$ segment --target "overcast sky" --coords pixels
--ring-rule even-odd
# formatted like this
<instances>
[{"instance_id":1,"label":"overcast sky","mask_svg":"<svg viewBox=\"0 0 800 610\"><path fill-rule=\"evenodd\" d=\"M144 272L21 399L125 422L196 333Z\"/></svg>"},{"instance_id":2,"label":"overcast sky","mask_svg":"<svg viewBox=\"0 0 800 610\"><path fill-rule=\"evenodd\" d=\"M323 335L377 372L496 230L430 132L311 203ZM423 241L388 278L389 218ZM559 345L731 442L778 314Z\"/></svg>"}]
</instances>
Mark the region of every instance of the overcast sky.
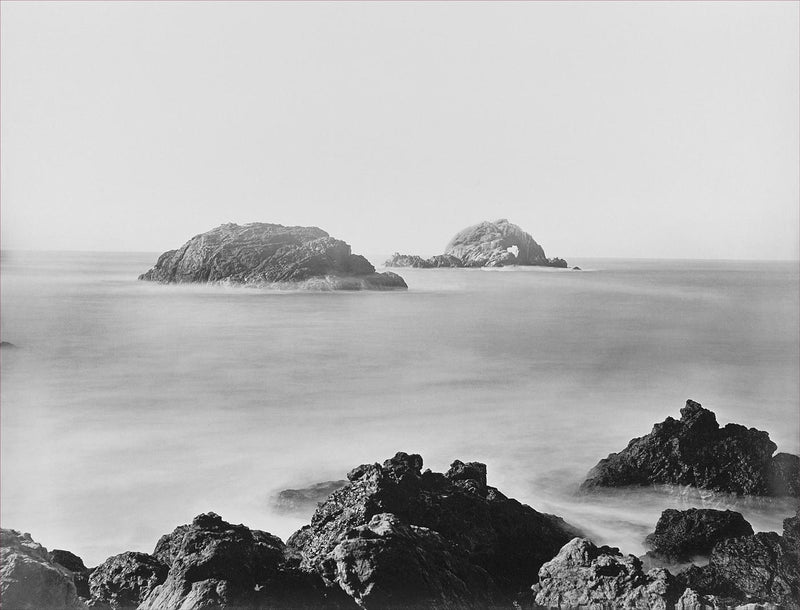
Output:
<instances>
[{"instance_id":1,"label":"overcast sky","mask_svg":"<svg viewBox=\"0 0 800 610\"><path fill-rule=\"evenodd\" d=\"M795 2L629 2L611 3L241 2L2 2L2 123L0 127L2 248L161 251L179 246L191 236L225 222L259 221L319 226L363 253L440 253L455 231L481 220L505 217L529 231L551 257L798 258L800 181L799 4Z\"/></svg>"}]
</instances>

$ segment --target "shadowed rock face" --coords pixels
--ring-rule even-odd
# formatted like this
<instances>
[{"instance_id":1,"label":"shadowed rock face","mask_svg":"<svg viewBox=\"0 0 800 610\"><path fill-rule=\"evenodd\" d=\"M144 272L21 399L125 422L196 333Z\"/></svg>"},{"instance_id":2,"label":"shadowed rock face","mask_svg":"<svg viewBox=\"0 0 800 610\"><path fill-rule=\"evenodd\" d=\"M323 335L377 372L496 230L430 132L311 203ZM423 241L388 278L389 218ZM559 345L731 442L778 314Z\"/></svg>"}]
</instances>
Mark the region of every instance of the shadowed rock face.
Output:
<instances>
[{"instance_id":1,"label":"shadowed rock face","mask_svg":"<svg viewBox=\"0 0 800 610\"><path fill-rule=\"evenodd\" d=\"M141 275L138 279L168 283L212 283L223 282L258 286L281 285L295 285L315 289L339 289L348 290L408 288L402 278L394 273L376 273L374 267L362 256L352 254L350 245L332 237L317 227L288 227L276 224L256 223L241 225L229 223L194 237L180 248L163 253L153 268Z\"/></svg>"},{"instance_id":2,"label":"shadowed rock face","mask_svg":"<svg viewBox=\"0 0 800 610\"><path fill-rule=\"evenodd\" d=\"M368 464L357 467L348 474L349 484L333 493L316 510L309 525L296 532L286 543L289 548L300 554L302 567L318 569L350 531L369 524L373 517L382 513L392 513L405 524L433 530L462 549L472 564L485 570L503 594L512 595L531 584L539 567L555 555L560 547L578 533L558 517L544 514L505 496L496 489L486 485L486 469L484 464L455 461L447 474L422 471L422 458L418 455L401 453L381 464Z\"/></svg>"},{"instance_id":3,"label":"shadowed rock face","mask_svg":"<svg viewBox=\"0 0 800 610\"><path fill-rule=\"evenodd\" d=\"M712 551L708 565L701 568L694 566L676 576L678 581L698 595L741 603L762 603L779 606L788 610L800 610L800 550L797 545L800 534L800 515L784 519L784 530L782 536L774 532L760 532L752 535L726 539L715 545ZM693 609L700 606L686 606Z\"/></svg>"},{"instance_id":4,"label":"shadowed rock face","mask_svg":"<svg viewBox=\"0 0 800 610\"><path fill-rule=\"evenodd\" d=\"M138 552L126 552L109 558L91 572L89 579L89 589L91 597L94 601L104 602L116 610L135 609L152 590L166 579L168 569L166 565L153 556Z\"/></svg>"},{"instance_id":5,"label":"shadowed rock face","mask_svg":"<svg viewBox=\"0 0 800 610\"><path fill-rule=\"evenodd\" d=\"M734 424L720 428L713 413L694 401L688 400L681 412L681 419L677 421L670 417L655 426L649 435L633 439L623 451L611 454L596 465L582 485L584 490L596 487L616 487L632 485L665 484L691 485L696 487L739 494L768 495L797 495L798 457L787 454L772 455L776 448L766 432Z\"/></svg>"},{"instance_id":6,"label":"shadowed rock face","mask_svg":"<svg viewBox=\"0 0 800 610\"><path fill-rule=\"evenodd\" d=\"M647 536L646 542L654 554L673 561L687 561L693 556L709 554L716 543L731 538L753 534L753 529L740 513L728 510L700 509L694 508L682 511L669 508L663 512L653 533Z\"/></svg>"},{"instance_id":7,"label":"shadowed rock face","mask_svg":"<svg viewBox=\"0 0 800 610\"><path fill-rule=\"evenodd\" d=\"M0 534L0 601L4 610L78 609L83 607L78 598L71 571L51 560L45 547L34 541L29 534L24 534L12 529L1 529Z\"/></svg>"},{"instance_id":8,"label":"shadowed rock face","mask_svg":"<svg viewBox=\"0 0 800 610\"><path fill-rule=\"evenodd\" d=\"M395 253L385 264L388 267L407 267L426 268L449 267L500 267L509 265L567 267L567 262L559 258L547 258L542 248L532 237L518 226L505 219L501 219L494 222L485 221L460 231L448 244L444 254L425 259L418 256Z\"/></svg>"}]
</instances>

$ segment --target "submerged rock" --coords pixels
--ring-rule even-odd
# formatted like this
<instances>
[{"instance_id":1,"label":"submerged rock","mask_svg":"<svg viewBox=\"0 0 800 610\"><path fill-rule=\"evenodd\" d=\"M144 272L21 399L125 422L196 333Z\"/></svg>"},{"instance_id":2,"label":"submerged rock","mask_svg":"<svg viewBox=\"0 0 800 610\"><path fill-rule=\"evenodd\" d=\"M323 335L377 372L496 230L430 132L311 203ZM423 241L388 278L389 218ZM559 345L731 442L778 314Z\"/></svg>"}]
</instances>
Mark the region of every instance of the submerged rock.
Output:
<instances>
[{"instance_id":1,"label":"submerged rock","mask_svg":"<svg viewBox=\"0 0 800 610\"><path fill-rule=\"evenodd\" d=\"M300 286L305 288L350 290L408 288L403 279L394 273L376 273L374 267L363 256L352 254L350 246L343 241L331 237L324 231L315 227L288 227L276 224L256 223L241 225L229 223L194 237L180 248L163 253L153 268L141 275L138 279L169 283L228 283L261 286Z\"/></svg>"},{"instance_id":2,"label":"submerged rock","mask_svg":"<svg viewBox=\"0 0 800 610\"><path fill-rule=\"evenodd\" d=\"M656 555L675 561L687 561L694 556L708 555L717 542L731 538L750 535L754 533L751 526L740 513L728 510L700 509L694 508L682 511L671 509L663 511L653 533L647 536L646 543Z\"/></svg>"},{"instance_id":3,"label":"submerged rock","mask_svg":"<svg viewBox=\"0 0 800 610\"><path fill-rule=\"evenodd\" d=\"M631 608L646 610L671 608L682 590L672 575L661 567L644 573L641 561L632 555L623 556L616 547L598 547L584 538L575 538L563 547L554 559L544 564L539 571L539 582L532 587L536 605L548 608L577 608L581 607L602 609Z\"/></svg>"},{"instance_id":4,"label":"submerged rock","mask_svg":"<svg viewBox=\"0 0 800 610\"><path fill-rule=\"evenodd\" d=\"M720 429L714 413L689 399L681 412L681 419L677 421L670 417L655 426L650 434L631 441L625 449L602 460L591 470L582 485L583 490L599 487L616 487L634 485L667 484L691 485L696 487L739 494L768 495L798 495L798 484L789 482L799 458L785 454L772 455L776 448L766 432L730 423Z\"/></svg>"},{"instance_id":5,"label":"submerged rock","mask_svg":"<svg viewBox=\"0 0 800 610\"><path fill-rule=\"evenodd\" d=\"M286 543L289 548L300 554L302 566L308 569L321 569L339 544L353 531L370 523L374 516L392 512L403 524L432 530L461 549L472 564L485 570L503 595L512 595L531 585L540 566L555 555L578 532L558 517L542 513L505 496L496 489L486 485L486 465L456 461L447 473L421 472L423 460L419 455L400 452L382 464L364 464L348 473L349 484L333 493L316 510L309 525L296 532Z\"/></svg>"},{"instance_id":6,"label":"submerged rock","mask_svg":"<svg viewBox=\"0 0 800 610\"><path fill-rule=\"evenodd\" d=\"M308 514L312 513L316 508L318 504L324 500L334 491L347 484L348 480L337 480L317 483L308 487L297 489L288 489L280 491L274 499L273 504L276 510L283 513Z\"/></svg>"},{"instance_id":7,"label":"submerged rock","mask_svg":"<svg viewBox=\"0 0 800 610\"><path fill-rule=\"evenodd\" d=\"M388 267L414 267L421 268L444 267L499 267L511 265L540 266L567 268L567 262L559 258L547 258L542 248L532 237L518 226L504 219L491 222L485 221L462 230L453 237L446 247L445 254L425 259L415 255L407 255L396 253L384 265Z\"/></svg>"},{"instance_id":8,"label":"submerged rock","mask_svg":"<svg viewBox=\"0 0 800 610\"><path fill-rule=\"evenodd\" d=\"M49 556L46 548L33 540L29 534L5 528L0 531L0 601L4 610L35 610L50 609L54 610L83 608L83 604L79 601L71 571L54 562Z\"/></svg>"}]
</instances>

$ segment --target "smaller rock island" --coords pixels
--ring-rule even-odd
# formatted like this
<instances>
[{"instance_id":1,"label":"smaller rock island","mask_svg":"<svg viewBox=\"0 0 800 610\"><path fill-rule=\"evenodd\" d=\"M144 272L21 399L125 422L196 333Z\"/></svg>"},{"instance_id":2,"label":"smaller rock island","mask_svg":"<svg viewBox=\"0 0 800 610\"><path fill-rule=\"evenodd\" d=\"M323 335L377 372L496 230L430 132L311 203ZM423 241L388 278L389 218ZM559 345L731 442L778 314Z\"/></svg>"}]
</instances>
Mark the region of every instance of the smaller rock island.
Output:
<instances>
[{"instance_id":1,"label":"smaller rock island","mask_svg":"<svg viewBox=\"0 0 800 610\"><path fill-rule=\"evenodd\" d=\"M396 253L385 263L386 267L438 268L443 267L499 267L516 265L567 268L567 262L560 258L547 258L543 249L532 237L518 226L505 219L500 219L493 222L484 221L476 225L465 228L454 236L448 244L444 254L425 259L419 256Z\"/></svg>"},{"instance_id":2,"label":"smaller rock island","mask_svg":"<svg viewBox=\"0 0 800 610\"><path fill-rule=\"evenodd\" d=\"M351 246L316 227L287 226L265 223L253 223L242 225L228 223L193 237L177 250L170 250L161 255L152 269L141 275L138 279L166 283L217 283L238 284L258 287L301 288L324 290L375 290L406 289L407 285L401 276L391 272L379 273L365 257L351 253Z\"/></svg>"}]
</instances>

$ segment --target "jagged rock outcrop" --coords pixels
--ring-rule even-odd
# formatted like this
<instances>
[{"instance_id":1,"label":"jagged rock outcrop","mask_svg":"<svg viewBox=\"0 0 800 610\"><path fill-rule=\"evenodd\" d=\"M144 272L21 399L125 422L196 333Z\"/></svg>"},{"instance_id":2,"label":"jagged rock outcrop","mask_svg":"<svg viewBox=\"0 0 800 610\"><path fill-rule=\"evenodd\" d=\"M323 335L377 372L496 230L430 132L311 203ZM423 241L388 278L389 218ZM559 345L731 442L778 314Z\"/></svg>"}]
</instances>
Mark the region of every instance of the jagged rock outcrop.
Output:
<instances>
[{"instance_id":1,"label":"jagged rock outcrop","mask_svg":"<svg viewBox=\"0 0 800 610\"><path fill-rule=\"evenodd\" d=\"M537 605L547 608L596 608L600 609L633 608L645 610L666 610L671 608L682 592L674 577L663 568L657 568L645 573L640 560L632 555L623 556L616 547L598 547L584 538L575 538L563 547L555 558L543 565L539 571L539 581L532 588Z\"/></svg>"},{"instance_id":2,"label":"jagged rock outcrop","mask_svg":"<svg viewBox=\"0 0 800 610\"><path fill-rule=\"evenodd\" d=\"M700 509L693 508L683 511L672 509L664 510L655 527L655 531L647 536L646 543L655 555L677 562L688 561L694 556L708 555L716 543L729 538L752 535L754 533L752 527L740 513L728 510Z\"/></svg>"},{"instance_id":3,"label":"jagged rock outcrop","mask_svg":"<svg viewBox=\"0 0 800 610\"><path fill-rule=\"evenodd\" d=\"M649 435L633 439L623 451L611 454L596 465L582 484L582 489L657 484L676 484L740 494L767 495L798 495L796 479L800 474L796 457L785 453L772 457L776 447L766 432L731 423L720 429L713 412L688 399L678 421L670 417L655 426Z\"/></svg>"},{"instance_id":4,"label":"jagged rock outcrop","mask_svg":"<svg viewBox=\"0 0 800 610\"><path fill-rule=\"evenodd\" d=\"M531 585L539 567L554 556L564 543L579 533L560 518L542 513L505 496L496 489L487 485L485 464L455 461L448 473L422 472L422 457L401 452L382 464L365 464L354 469L348 474L349 484L333 493L316 510L309 525L296 532L287 542L287 546L301 555L301 565L309 569L319 569L350 532L368 524L375 515L391 512L404 524L432 530L462 549L472 564L486 570L502 594L511 595Z\"/></svg>"},{"instance_id":5,"label":"jagged rock outcrop","mask_svg":"<svg viewBox=\"0 0 800 610\"><path fill-rule=\"evenodd\" d=\"M422 268L445 267L499 267L511 265L536 266L544 266L566 268L568 264L563 259L546 257L543 249L532 237L518 226L504 219L491 222L485 221L462 230L453 237L446 247L444 254L425 259L415 255L407 255L396 253L385 263L385 267L413 267Z\"/></svg>"},{"instance_id":6,"label":"jagged rock outcrop","mask_svg":"<svg viewBox=\"0 0 800 610\"><path fill-rule=\"evenodd\" d=\"M153 556L139 552L124 552L107 559L92 571L89 577L89 593L95 607L107 606L115 610L134 610L149 595L154 588L165 581L168 569L166 565Z\"/></svg>"},{"instance_id":7,"label":"jagged rock outcrop","mask_svg":"<svg viewBox=\"0 0 800 610\"><path fill-rule=\"evenodd\" d=\"M405 524L396 516L390 513L380 513L372 517L368 524L351 529L321 564L321 570L328 580L335 582L363 608L380 608L483 609L491 606L497 593L492 578L481 568L471 563L464 551L446 540L439 534L429 529Z\"/></svg>"},{"instance_id":8,"label":"jagged rock outcrop","mask_svg":"<svg viewBox=\"0 0 800 610\"><path fill-rule=\"evenodd\" d=\"M323 501L334 491L347 484L348 480L337 480L321 482L304 488L296 489L288 489L280 491L274 499L273 504L275 509L283 513L306 514L311 514L316 508L319 503Z\"/></svg>"},{"instance_id":9,"label":"jagged rock outcrop","mask_svg":"<svg viewBox=\"0 0 800 610\"><path fill-rule=\"evenodd\" d=\"M228 223L192 238L180 248L163 253L153 268L141 275L138 279L169 283L229 283L256 286L297 286L315 289L338 289L347 290L408 288L403 279L394 273L376 273L374 267L363 256L352 254L350 246L343 241L331 237L324 231L315 227L288 227L276 224L254 223L243 225Z\"/></svg>"},{"instance_id":10,"label":"jagged rock outcrop","mask_svg":"<svg viewBox=\"0 0 800 610\"><path fill-rule=\"evenodd\" d=\"M0 531L0 600L3 610L49 610L76 609L84 607L78 598L72 574L69 570L51 560L45 547L33 540L29 534L5 528Z\"/></svg>"},{"instance_id":11,"label":"jagged rock outcrop","mask_svg":"<svg viewBox=\"0 0 800 610\"><path fill-rule=\"evenodd\" d=\"M708 564L703 567L694 566L676 576L681 584L702 596L715 597L728 603L757 603L778 606L788 610L797 610L800 606L800 554L798 550L798 542L800 517L796 516L784 520L783 536L773 532L760 532L753 535L727 539L714 546Z\"/></svg>"},{"instance_id":12,"label":"jagged rock outcrop","mask_svg":"<svg viewBox=\"0 0 800 610\"><path fill-rule=\"evenodd\" d=\"M268 533L228 523L213 512L197 516L190 525L181 526L159 540L153 555L168 566L167 579L151 590L139 606L139 610L159 610L166 608L185 610L214 607L248 608L333 608L348 607L352 602L340 591L327 589L319 575L303 573L287 563L284 554L285 546L280 539Z\"/></svg>"},{"instance_id":13,"label":"jagged rock outcrop","mask_svg":"<svg viewBox=\"0 0 800 610\"><path fill-rule=\"evenodd\" d=\"M88 581L91 570L85 566L81 558L69 551L57 549L53 549L48 556L51 561L65 568L71 572L76 589L77 595L82 598L89 598L89 590Z\"/></svg>"}]
</instances>

